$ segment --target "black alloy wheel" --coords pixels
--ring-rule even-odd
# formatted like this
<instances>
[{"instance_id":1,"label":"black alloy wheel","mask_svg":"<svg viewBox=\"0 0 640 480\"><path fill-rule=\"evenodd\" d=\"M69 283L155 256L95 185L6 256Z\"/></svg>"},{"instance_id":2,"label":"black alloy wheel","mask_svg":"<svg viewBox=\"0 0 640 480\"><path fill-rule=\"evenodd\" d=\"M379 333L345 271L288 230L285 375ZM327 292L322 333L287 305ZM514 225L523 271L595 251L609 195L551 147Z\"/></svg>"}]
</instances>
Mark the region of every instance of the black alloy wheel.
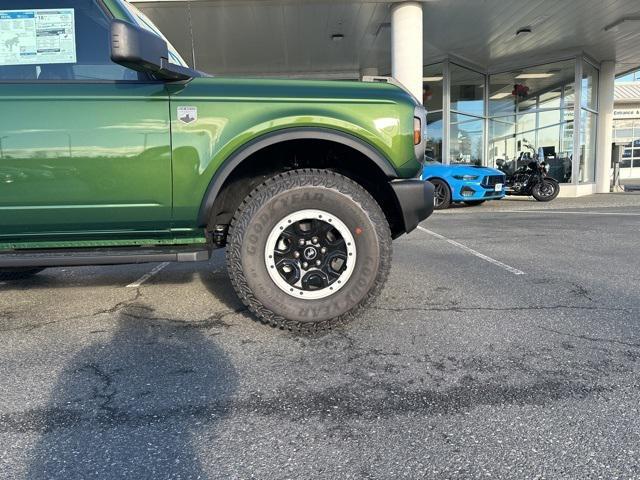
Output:
<instances>
[{"instance_id":1,"label":"black alloy wheel","mask_svg":"<svg viewBox=\"0 0 640 480\"><path fill-rule=\"evenodd\" d=\"M434 179L429 181L434 185L434 209L439 210L449 208L451 204L451 194L450 190L448 186L443 180Z\"/></svg>"}]
</instances>

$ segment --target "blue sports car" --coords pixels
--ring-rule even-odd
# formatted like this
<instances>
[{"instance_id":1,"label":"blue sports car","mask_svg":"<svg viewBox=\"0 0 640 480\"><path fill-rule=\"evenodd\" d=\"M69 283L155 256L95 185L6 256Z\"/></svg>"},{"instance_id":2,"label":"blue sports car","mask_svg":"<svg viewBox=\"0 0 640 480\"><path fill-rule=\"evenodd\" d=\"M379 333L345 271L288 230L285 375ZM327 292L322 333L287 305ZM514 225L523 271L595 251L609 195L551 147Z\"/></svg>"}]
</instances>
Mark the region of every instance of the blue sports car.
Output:
<instances>
[{"instance_id":1,"label":"blue sports car","mask_svg":"<svg viewBox=\"0 0 640 480\"><path fill-rule=\"evenodd\" d=\"M434 199L434 209L446 209L454 202L463 202L469 205L478 205L487 200L502 199L505 194L504 186L505 182L505 175L500 171L492 168L470 165L445 165L437 163L425 165L422 175L422 180L428 180L435 186Z\"/></svg>"}]
</instances>

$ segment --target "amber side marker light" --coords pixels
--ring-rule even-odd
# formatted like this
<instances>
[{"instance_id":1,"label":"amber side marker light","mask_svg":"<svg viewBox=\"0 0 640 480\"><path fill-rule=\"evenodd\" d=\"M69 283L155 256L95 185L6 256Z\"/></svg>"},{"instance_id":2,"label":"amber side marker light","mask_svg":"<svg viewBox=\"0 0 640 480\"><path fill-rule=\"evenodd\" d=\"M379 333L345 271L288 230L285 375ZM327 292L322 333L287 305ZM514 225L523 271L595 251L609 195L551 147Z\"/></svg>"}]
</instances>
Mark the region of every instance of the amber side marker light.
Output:
<instances>
[{"instance_id":1,"label":"amber side marker light","mask_svg":"<svg viewBox=\"0 0 640 480\"><path fill-rule=\"evenodd\" d=\"M414 145L417 145L421 143L422 139L422 130L421 119L417 117L414 117L414 131L413 135L414 141Z\"/></svg>"}]
</instances>

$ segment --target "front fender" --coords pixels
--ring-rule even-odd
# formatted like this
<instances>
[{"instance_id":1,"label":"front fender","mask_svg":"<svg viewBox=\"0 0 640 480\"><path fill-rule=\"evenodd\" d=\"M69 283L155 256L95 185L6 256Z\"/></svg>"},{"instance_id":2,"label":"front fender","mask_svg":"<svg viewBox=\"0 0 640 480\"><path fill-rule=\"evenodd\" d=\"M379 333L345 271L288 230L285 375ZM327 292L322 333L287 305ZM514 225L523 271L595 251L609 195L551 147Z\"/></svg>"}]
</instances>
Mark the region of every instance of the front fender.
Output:
<instances>
[{"instance_id":1,"label":"front fender","mask_svg":"<svg viewBox=\"0 0 640 480\"><path fill-rule=\"evenodd\" d=\"M220 168L216 170L208 186L198 213L198 226L205 226L208 220L208 215L225 182L234 170L247 158L261 149L282 142L303 139L315 139L331 141L353 148L372 160L389 179L397 179L397 174L388 159L377 149L358 137L338 130L314 127L298 127L278 130L259 136L240 148L226 159Z\"/></svg>"},{"instance_id":2,"label":"front fender","mask_svg":"<svg viewBox=\"0 0 640 480\"><path fill-rule=\"evenodd\" d=\"M173 218L173 228L201 226L206 222L206 214L228 174L243 160L256 151L277 141L301 138L311 138L333 140L353 147L365 154L378 164L387 177L410 176L402 171L402 167L413 155L412 142L403 142L399 120L397 125L389 118L383 122L374 118L366 128L353 122L328 116L300 115L266 119L249 127L237 118L213 117L201 107L198 120L187 125L172 117ZM411 170L413 163L404 168ZM172 116L176 113L172 107Z\"/></svg>"}]
</instances>

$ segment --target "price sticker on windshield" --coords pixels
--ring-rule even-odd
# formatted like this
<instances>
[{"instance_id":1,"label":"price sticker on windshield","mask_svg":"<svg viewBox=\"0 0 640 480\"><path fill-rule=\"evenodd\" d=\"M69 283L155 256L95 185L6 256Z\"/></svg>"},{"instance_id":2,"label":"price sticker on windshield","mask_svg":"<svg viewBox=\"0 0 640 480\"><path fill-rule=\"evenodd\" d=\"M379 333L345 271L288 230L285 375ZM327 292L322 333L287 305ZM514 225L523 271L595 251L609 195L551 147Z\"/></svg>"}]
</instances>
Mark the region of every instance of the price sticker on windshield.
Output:
<instances>
[{"instance_id":1,"label":"price sticker on windshield","mask_svg":"<svg viewBox=\"0 0 640 480\"><path fill-rule=\"evenodd\" d=\"M0 66L19 65L39 65L69 63L76 63L75 20L73 8L56 9L0 10Z\"/></svg>"}]
</instances>

